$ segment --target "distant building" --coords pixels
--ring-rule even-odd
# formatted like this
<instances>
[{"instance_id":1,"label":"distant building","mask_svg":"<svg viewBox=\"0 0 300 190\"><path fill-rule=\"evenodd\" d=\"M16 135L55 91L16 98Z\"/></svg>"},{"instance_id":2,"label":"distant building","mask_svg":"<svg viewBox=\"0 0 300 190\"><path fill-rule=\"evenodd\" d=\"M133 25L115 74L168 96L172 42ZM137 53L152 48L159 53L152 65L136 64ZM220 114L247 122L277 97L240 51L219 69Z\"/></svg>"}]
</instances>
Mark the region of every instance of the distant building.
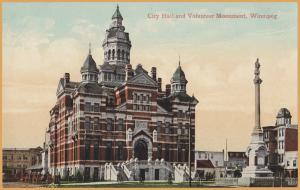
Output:
<instances>
[{"instance_id":1,"label":"distant building","mask_svg":"<svg viewBox=\"0 0 300 190\"><path fill-rule=\"evenodd\" d=\"M268 162L269 160L269 168L273 171L275 176L297 177L298 167L297 161L298 159L297 153L298 155L298 125L291 125L291 119L292 117L289 110L285 108L281 108L278 113L276 117L276 122L274 126L267 126L263 127L264 136L264 140L268 149L269 153Z\"/></svg>"},{"instance_id":2,"label":"distant building","mask_svg":"<svg viewBox=\"0 0 300 190\"><path fill-rule=\"evenodd\" d=\"M3 168L4 180L10 178L18 178L25 173L25 170L30 167L34 165L35 165L42 160L38 155L39 155L42 150L41 146L36 148L3 148Z\"/></svg>"},{"instance_id":3,"label":"distant building","mask_svg":"<svg viewBox=\"0 0 300 190\"><path fill-rule=\"evenodd\" d=\"M247 166L248 160L247 156L246 156L245 152L228 152L228 155L227 168L232 169L239 169L241 170Z\"/></svg>"},{"instance_id":4,"label":"distant building","mask_svg":"<svg viewBox=\"0 0 300 190\"><path fill-rule=\"evenodd\" d=\"M212 163L214 167L224 167L224 152L212 151L195 151L195 164L197 160L210 160Z\"/></svg>"},{"instance_id":5,"label":"distant building","mask_svg":"<svg viewBox=\"0 0 300 190\"><path fill-rule=\"evenodd\" d=\"M225 176L224 159L224 152L210 151L195 151L195 159L196 173L196 177L205 178L209 175L206 173L213 174L213 177L217 177L218 178L223 177Z\"/></svg>"}]
</instances>

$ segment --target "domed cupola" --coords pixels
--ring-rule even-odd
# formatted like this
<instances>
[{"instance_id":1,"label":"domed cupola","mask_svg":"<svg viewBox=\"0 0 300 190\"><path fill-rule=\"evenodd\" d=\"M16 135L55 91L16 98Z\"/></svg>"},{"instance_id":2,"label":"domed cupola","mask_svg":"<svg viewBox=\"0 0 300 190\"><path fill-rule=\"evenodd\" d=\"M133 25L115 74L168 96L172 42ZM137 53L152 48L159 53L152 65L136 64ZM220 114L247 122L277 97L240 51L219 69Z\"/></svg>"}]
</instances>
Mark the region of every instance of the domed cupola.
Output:
<instances>
[{"instance_id":1,"label":"domed cupola","mask_svg":"<svg viewBox=\"0 0 300 190\"><path fill-rule=\"evenodd\" d=\"M186 92L186 85L188 82L186 79L185 74L181 67L180 63L180 59L179 62L179 64L176 70L171 79L171 81L172 93L181 92Z\"/></svg>"},{"instance_id":2,"label":"domed cupola","mask_svg":"<svg viewBox=\"0 0 300 190\"><path fill-rule=\"evenodd\" d=\"M282 125L291 124L291 119L292 117L289 110L286 108L281 108L278 113L276 117L276 125Z\"/></svg>"},{"instance_id":3,"label":"domed cupola","mask_svg":"<svg viewBox=\"0 0 300 190\"><path fill-rule=\"evenodd\" d=\"M82 82L86 82L95 83L98 81L98 76L99 70L97 68L96 62L94 60L91 54L91 49L89 49L89 53L85 61L84 62L83 66L82 66L80 71L82 76Z\"/></svg>"},{"instance_id":4,"label":"domed cupola","mask_svg":"<svg viewBox=\"0 0 300 190\"><path fill-rule=\"evenodd\" d=\"M104 50L104 62L108 62L110 64L123 65L123 66L129 63L130 63L130 56L131 42L129 38L129 33L125 32L125 28L122 24L123 18L120 12L119 7L118 5L112 17L112 22L110 25L109 29L106 30L106 33L105 38L102 44L102 46Z\"/></svg>"}]
</instances>

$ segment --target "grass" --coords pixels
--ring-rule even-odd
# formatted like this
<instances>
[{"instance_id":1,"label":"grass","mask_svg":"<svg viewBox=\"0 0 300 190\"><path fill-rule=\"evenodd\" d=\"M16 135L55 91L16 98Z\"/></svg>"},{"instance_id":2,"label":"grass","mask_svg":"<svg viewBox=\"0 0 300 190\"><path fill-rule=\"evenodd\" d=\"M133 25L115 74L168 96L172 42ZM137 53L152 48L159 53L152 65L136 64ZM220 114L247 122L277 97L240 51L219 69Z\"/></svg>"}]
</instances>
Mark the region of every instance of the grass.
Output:
<instances>
[{"instance_id":1,"label":"grass","mask_svg":"<svg viewBox=\"0 0 300 190\"><path fill-rule=\"evenodd\" d=\"M100 184L102 183L96 184L92 184L94 183L88 184L62 184L58 187L69 188L94 188L98 187L125 188L153 188L157 187L158 188L165 187L180 188L184 188L189 187L189 183L188 182L176 183L168 184L170 183L163 181L162 183L161 181L155 182L142 182L142 183L135 181L132 181L128 182L124 182L108 184ZM212 187L214 188L218 186L214 186L214 182L200 182L202 183L196 182L192 182L192 187Z\"/></svg>"}]
</instances>

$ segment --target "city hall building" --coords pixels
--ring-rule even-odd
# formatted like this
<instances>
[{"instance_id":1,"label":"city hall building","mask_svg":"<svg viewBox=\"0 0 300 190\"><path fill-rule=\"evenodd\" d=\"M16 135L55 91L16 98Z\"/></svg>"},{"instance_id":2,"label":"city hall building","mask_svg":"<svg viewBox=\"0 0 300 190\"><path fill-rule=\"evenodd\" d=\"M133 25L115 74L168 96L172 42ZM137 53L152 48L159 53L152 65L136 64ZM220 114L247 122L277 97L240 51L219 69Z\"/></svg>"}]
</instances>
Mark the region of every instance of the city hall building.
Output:
<instances>
[{"instance_id":1,"label":"city hall building","mask_svg":"<svg viewBox=\"0 0 300 190\"><path fill-rule=\"evenodd\" d=\"M189 153L189 139L191 139L191 163L194 163L195 135L195 108L198 102L194 96L190 96L186 90L188 82L179 61L174 68L174 73L169 82L163 90L162 79L158 77L158 72L154 66L149 73L139 63L134 69L130 61L131 40L122 23L123 19L118 6L112 17L112 22L107 30L102 44L104 56L103 63L98 66L93 58L90 50L80 70L82 78L79 82L72 81L70 74L66 73L59 81L56 93L57 100L50 112L51 117L47 134L44 156L49 161L43 168L52 174L58 174L62 176L75 175L79 172L87 179L102 180L116 180L121 178L125 180L136 180L142 178L146 180L154 180L167 179L169 175L182 177L186 176Z\"/></svg>"}]
</instances>

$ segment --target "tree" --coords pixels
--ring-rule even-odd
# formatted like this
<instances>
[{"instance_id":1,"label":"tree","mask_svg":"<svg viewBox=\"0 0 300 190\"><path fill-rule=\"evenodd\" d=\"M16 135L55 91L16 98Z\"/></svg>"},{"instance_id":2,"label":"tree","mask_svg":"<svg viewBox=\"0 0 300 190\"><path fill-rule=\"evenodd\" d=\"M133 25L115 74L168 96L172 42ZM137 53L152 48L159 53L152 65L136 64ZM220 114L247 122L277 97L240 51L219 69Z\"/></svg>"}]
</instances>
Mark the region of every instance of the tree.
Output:
<instances>
[{"instance_id":1,"label":"tree","mask_svg":"<svg viewBox=\"0 0 300 190\"><path fill-rule=\"evenodd\" d=\"M234 171L234 177L238 178L242 177L241 171L237 169L237 170Z\"/></svg>"}]
</instances>

